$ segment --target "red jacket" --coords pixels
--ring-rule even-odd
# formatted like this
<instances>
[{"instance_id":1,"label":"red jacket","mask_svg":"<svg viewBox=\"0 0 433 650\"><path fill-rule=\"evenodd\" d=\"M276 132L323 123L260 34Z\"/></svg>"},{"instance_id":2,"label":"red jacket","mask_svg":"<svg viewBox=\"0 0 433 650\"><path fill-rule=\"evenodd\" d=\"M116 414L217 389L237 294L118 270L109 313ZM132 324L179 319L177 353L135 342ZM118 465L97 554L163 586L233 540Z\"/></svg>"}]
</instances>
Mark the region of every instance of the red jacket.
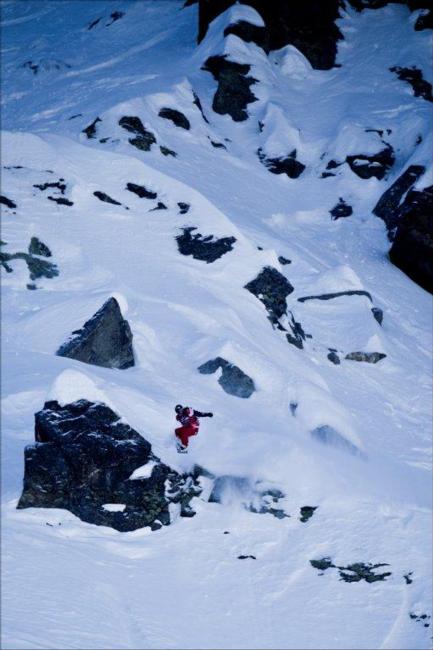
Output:
<instances>
[{"instance_id":1,"label":"red jacket","mask_svg":"<svg viewBox=\"0 0 433 650\"><path fill-rule=\"evenodd\" d=\"M198 431L199 427L199 421L195 411L189 407L185 407L180 413L176 415L176 420L180 422L183 427L187 427L194 431L194 432Z\"/></svg>"}]
</instances>

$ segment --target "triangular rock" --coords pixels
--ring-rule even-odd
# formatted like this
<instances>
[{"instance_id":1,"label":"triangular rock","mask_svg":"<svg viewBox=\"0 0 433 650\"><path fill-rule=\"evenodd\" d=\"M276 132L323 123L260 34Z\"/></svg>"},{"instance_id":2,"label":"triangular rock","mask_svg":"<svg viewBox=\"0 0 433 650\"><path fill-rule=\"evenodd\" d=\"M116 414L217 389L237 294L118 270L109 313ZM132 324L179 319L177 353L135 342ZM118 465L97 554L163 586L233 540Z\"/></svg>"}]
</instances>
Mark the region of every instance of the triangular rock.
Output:
<instances>
[{"instance_id":1,"label":"triangular rock","mask_svg":"<svg viewBox=\"0 0 433 650\"><path fill-rule=\"evenodd\" d=\"M90 364L112 368L125 369L135 365L132 344L132 333L128 322L123 318L117 300L111 297L84 325L81 329L72 333L72 337L57 350L56 355L72 358Z\"/></svg>"}]
</instances>

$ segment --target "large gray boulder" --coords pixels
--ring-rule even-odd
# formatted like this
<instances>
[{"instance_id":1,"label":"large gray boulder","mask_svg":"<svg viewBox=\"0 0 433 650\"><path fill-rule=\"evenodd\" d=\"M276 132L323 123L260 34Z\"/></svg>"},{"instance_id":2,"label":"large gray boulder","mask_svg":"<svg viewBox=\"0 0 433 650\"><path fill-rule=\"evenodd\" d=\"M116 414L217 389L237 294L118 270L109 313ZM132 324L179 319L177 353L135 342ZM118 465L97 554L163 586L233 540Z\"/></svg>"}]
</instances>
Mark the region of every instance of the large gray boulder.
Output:
<instances>
[{"instance_id":1,"label":"large gray boulder","mask_svg":"<svg viewBox=\"0 0 433 650\"><path fill-rule=\"evenodd\" d=\"M255 390L255 386L253 380L235 365L220 357L217 357L201 365L198 369L201 374L213 374L221 367L222 372L218 382L226 393L242 398L249 398Z\"/></svg>"},{"instance_id":2,"label":"large gray boulder","mask_svg":"<svg viewBox=\"0 0 433 650\"><path fill-rule=\"evenodd\" d=\"M56 353L57 355L67 357L90 364L110 368L125 369L135 365L132 343L132 334L129 324L123 317L116 299L112 297L79 329L73 332L71 338L59 347Z\"/></svg>"}]
</instances>

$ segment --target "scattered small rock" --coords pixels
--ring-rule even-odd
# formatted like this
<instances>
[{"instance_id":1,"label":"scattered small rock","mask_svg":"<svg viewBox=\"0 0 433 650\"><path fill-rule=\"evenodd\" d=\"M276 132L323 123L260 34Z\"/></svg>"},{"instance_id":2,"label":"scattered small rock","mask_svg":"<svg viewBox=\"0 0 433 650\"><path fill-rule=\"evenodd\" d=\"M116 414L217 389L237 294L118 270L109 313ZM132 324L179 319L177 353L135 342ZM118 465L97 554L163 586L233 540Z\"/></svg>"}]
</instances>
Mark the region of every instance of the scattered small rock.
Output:
<instances>
[{"instance_id":1,"label":"scattered small rock","mask_svg":"<svg viewBox=\"0 0 433 650\"><path fill-rule=\"evenodd\" d=\"M377 307L374 307L370 309L375 319L379 324L380 325L382 325L383 319L384 313L383 315L383 310Z\"/></svg>"},{"instance_id":2,"label":"scattered small rock","mask_svg":"<svg viewBox=\"0 0 433 650\"><path fill-rule=\"evenodd\" d=\"M256 556L252 555L240 555L239 554L238 559L244 560L242 559L252 559L256 560L257 559Z\"/></svg>"},{"instance_id":3,"label":"scattered small rock","mask_svg":"<svg viewBox=\"0 0 433 650\"><path fill-rule=\"evenodd\" d=\"M121 11L115 11L110 14L111 21L106 24L106 28L107 27L111 25L115 22L121 18L125 15L125 13Z\"/></svg>"},{"instance_id":4,"label":"scattered small rock","mask_svg":"<svg viewBox=\"0 0 433 650\"><path fill-rule=\"evenodd\" d=\"M351 216L353 213L353 208L345 202L341 196L338 203L330 211L333 220L337 220L337 219Z\"/></svg>"},{"instance_id":5,"label":"scattered small rock","mask_svg":"<svg viewBox=\"0 0 433 650\"><path fill-rule=\"evenodd\" d=\"M17 207L17 205L15 202L3 195L0 195L0 204L4 205L9 208L12 209L13 209Z\"/></svg>"},{"instance_id":6,"label":"scattered small rock","mask_svg":"<svg viewBox=\"0 0 433 650\"><path fill-rule=\"evenodd\" d=\"M87 26L87 30L91 30L92 29L101 21L101 17L93 21Z\"/></svg>"},{"instance_id":7,"label":"scattered small rock","mask_svg":"<svg viewBox=\"0 0 433 650\"><path fill-rule=\"evenodd\" d=\"M163 107L159 112L158 115L162 118L172 121L175 126L188 130L190 129L190 123L184 114L177 110L170 108Z\"/></svg>"},{"instance_id":8,"label":"scattered small rock","mask_svg":"<svg viewBox=\"0 0 433 650\"><path fill-rule=\"evenodd\" d=\"M126 186L127 190L136 194L140 198L153 199L157 199L157 193L152 191L148 190L143 186L128 182Z\"/></svg>"},{"instance_id":9,"label":"scattered small rock","mask_svg":"<svg viewBox=\"0 0 433 650\"><path fill-rule=\"evenodd\" d=\"M215 148L222 148L226 150L227 148L223 143L217 142L210 139L211 145Z\"/></svg>"},{"instance_id":10,"label":"scattered small rock","mask_svg":"<svg viewBox=\"0 0 433 650\"><path fill-rule=\"evenodd\" d=\"M29 252L28 253L20 252L12 253L0 252L0 263L8 273L14 272L9 262L15 259L21 259L25 261L27 265L31 281L44 277L50 279L58 276L59 272L57 266L52 263L33 256L37 253L31 253L30 249L37 246L34 240L37 239L33 237L29 245ZM49 251L50 255L52 254L47 247L38 240L36 241L45 248L43 250ZM37 286L28 284L27 289L36 289ZM7 244L4 242L0 242L2 246Z\"/></svg>"},{"instance_id":11,"label":"scattered small rock","mask_svg":"<svg viewBox=\"0 0 433 650\"><path fill-rule=\"evenodd\" d=\"M96 137L96 125L97 123L103 121L98 117L96 117L94 121L85 128L84 128L82 132L85 133L88 139L91 139Z\"/></svg>"},{"instance_id":12,"label":"scattered small rock","mask_svg":"<svg viewBox=\"0 0 433 650\"><path fill-rule=\"evenodd\" d=\"M408 585L413 583L413 579L412 578L413 572L409 572L403 576L406 583Z\"/></svg>"},{"instance_id":13,"label":"scattered small rock","mask_svg":"<svg viewBox=\"0 0 433 650\"><path fill-rule=\"evenodd\" d=\"M156 206L150 210L149 211L165 210L168 209L166 205L162 202L158 202Z\"/></svg>"},{"instance_id":14,"label":"scattered small rock","mask_svg":"<svg viewBox=\"0 0 433 650\"><path fill-rule=\"evenodd\" d=\"M374 364L383 359L388 355L378 352L367 352L358 351L347 354L344 359L351 360L362 362L372 363Z\"/></svg>"},{"instance_id":15,"label":"scattered small rock","mask_svg":"<svg viewBox=\"0 0 433 650\"><path fill-rule=\"evenodd\" d=\"M152 144L156 144L156 139L153 133L145 129L139 117L133 116L123 116L119 121L120 126L129 132L135 134L136 138L130 138L129 143L141 150L146 151L150 151Z\"/></svg>"},{"instance_id":16,"label":"scattered small rock","mask_svg":"<svg viewBox=\"0 0 433 650\"><path fill-rule=\"evenodd\" d=\"M49 188L56 188L61 192L59 193L64 194L66 189L66 185L63 181L65 180L63 179L59 179L59 181L53 182L46 182L42 184L35 184L32 186L42 191L44 191Z\"/></svg>"},{"instance_id":17,"label":"scattered small rock","mask_svg":"<svg viewBox=\"0 0 433 650\"><path fill-rule=\"evenodd\" d=\"M57 203L61 205L70 206L74 205L74 203L68 199L67 199L63 197L58 197L48 196L47 199Z\"/></svg>"},{"instance_id":18,"label":"scattered small rock","mask_svg":"<svg viewBox=\"0 0 433 650\"><path fill-rule=\"evenodd\" d=\"M164 156L168 156L177 157L177 153L174 151L166 147L161 145L160 147L160 151Z\"/></svg>"},{"instance_id":19,"label":"scattered small rock","mask_svg":"<svg viewBox=\"0 0 433 650\"><path fill-rule=\"evenodd\" d=\"M189 211L190 207L190 204L183 202L178 202L177 204L179 208L179 213L181 214L185 214Z\"/></svg>"},{"instance_id":20,"label":"scattered small rock","mask_svg":"<svg viewBox=\"0 0 433 650\"><path fill-rule=\"evenodd\" d=\"M300 521L304 523L306 523L313 515L317 507L308 506L304 506L300 508Z\"/></svg>"},{"instance_id":21,"label":"scattered small rock","mask_svg":"<svg viewBox=\"0 0 433 650\"><path fill-rule=\"evenodd\" d=\"M374 573L374 569L375 569L390 565L383 563L374 564L368 563L355 563L347 565L346 567L333 564L330 557L325 557L318 560L310 560L310 564L315 568L319 570L319 575L323 575L325 571L331 568L335 568L339 570L340 579L346 582L357 582L364 580L369 583L380 581L385 581L388 576L392 575L391 572L378 573Z\"/></svg>"},{"instance_id":22,"label":"scattered small rock","mask_svg":"<svg viewBox=\"0 0 433 650\"><path fill-rule=\"evenodd\" d=\"M233 249L233 245L236 241L236 237L230 237L216 238L212 235L204 236L199 233L191 234L197 227L187 227L183 229L183 234L177 236L176 239L178 246L179 252L184 255L191 255L196 259L210 263L215 261Z\"/></svg>"},{"instance_id":23,"label":"scattered small rock","mask_svg":"<svg viewBox=\"0 0 433 650\"><path fill-rule=\"evenodd\" d=\"M295 149L285 157L267 157L260 147L257 152L260 162L266 166L269 171L275 174L286 174L289 178L294 179L299 178L306 166L296 159L297 153L296 149Z\"/></svg>"},{"instance_id":24,"label":"scattered small rock","mask_svg":"<svg viewBox=\"0 0 433 650\"><path fill-rule=\"evenodd\" d=\"M99 191L95 191L94 190L93 195L101 201L107 203L115 205L121 205L121 203L111 198L110 196L103 192Z\"/></svg>"},{"instance_id":25,"label":"scattered small rock","mask_svg":"<svg viewBox=\"0 0 433 650\"><path fill-rule=\"evenodd\" d=\"M332 362L335 365L340 365L341 362L339 357L335 350L331 350L328 354L327 356L328 360Z\"/></svg>"},{"instance_id":26,"label":"scattered small rock","mask_svg":"<svg viewBox=\"0 0 433 650\"><path fill-rule=\"evenodd\" d=\"M278 258L278 261L283 265L287 265L293 263L289 259L285 257L280 255Z\"/></svg>"},{"instance_id":27,"label":"scattered small rock","mask_svg":"<svg viewBox=\"0 0 433 650\"><path fill-rule=\"evenodd\" d=\"M45 257L51 257L52 254L48 246L46 245L40 240L36 237L32 237L28 249L29 255L37 255Z\"/></svg>"},{"instance_id":28,"label":"scattered small rock","mask_svg":"<svg viewBox=\"0 0 433 650\"><path fill-rule=\"evenodd\" d=\"M428 615L424 613L425 614L418 614L411 612L410 611L409 616L412 620L422 623L424 627L428 628L430 625L431 616Z\"/></svg>"}]
</instances>

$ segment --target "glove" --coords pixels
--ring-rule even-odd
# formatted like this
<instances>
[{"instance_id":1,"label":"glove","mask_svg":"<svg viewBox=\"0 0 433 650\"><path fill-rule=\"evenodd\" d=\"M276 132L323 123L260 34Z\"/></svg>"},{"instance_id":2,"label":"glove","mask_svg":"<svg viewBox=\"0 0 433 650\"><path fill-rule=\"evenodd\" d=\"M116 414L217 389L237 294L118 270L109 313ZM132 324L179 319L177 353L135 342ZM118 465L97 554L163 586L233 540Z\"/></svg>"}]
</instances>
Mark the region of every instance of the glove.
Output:
<instances>
[{"instance_id":1,"label":"glove","mask_svg":"<svg viewBox=\"0 0 433 650\"><path fill-rule=\"evenodd\" d=\"M209 417L213 417L213 413L208 413L207 416Z\"/></svg>"}]
</instances>

